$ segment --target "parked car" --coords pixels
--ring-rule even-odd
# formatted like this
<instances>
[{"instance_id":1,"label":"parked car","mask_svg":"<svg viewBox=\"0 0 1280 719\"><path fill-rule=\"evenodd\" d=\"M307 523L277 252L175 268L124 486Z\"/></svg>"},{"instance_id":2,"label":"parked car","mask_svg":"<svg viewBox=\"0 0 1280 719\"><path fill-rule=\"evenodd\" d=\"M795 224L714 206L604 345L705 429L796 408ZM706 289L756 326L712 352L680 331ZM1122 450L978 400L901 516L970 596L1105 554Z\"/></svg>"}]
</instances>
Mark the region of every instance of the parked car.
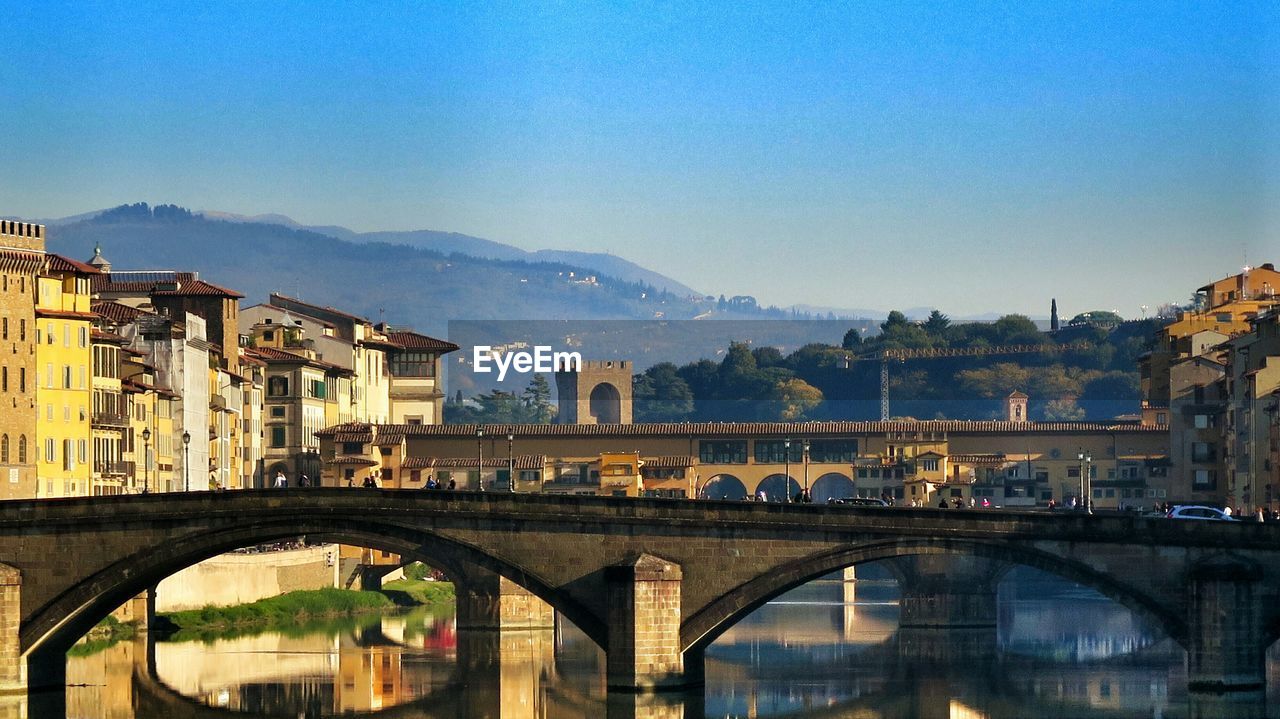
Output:
<instances>
[{"instance_id":1,"label":"parked car","mask_svg":"<svg viewBox=\"0 0 1280 719\"><path fill-rule=\"evenodd\" d=\"M883 499L866 497L847 497L843 498L835 498L828 501L832 504L838 504L858 506L879 507L886 507L890 506L888 502Z\"/></svg>"},{"instance_id":2,"label":"parked car","mask_svg":"<svg viewBox=\"0 0 1280 719\"><path fill-rule=\"evenodd\" d=\"M1170 510L1167 515L1169 519L1201 520L1214 521L1241 521L1218 508L1203 506L1179 506Z\"/></svg>"}]
</instances>

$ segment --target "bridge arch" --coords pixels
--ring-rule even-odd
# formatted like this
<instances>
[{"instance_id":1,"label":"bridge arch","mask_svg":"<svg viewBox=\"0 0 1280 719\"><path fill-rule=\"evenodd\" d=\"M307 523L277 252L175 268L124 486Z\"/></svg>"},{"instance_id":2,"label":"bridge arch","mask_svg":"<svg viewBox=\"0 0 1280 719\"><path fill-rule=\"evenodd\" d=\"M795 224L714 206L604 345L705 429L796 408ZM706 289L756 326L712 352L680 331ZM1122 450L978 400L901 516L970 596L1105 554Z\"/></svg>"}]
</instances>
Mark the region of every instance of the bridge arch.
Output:
<instances>
[{"instance_id":1,"label":"bridge arch","mask_svg":"<svg viewBox=\"0 0 1280 719\"><path fill-rule=\"evenodd\" d=\"M789 497L794 498L801 488L799 482L790 476L779 473L775 473L764 478L757 486L755 493L757 499L763 495L768 502L783 502Z\"/></svg>"},{"instance_id":2,"label":"bridge arch","mask_svg":"<svg viewBox=\"0 0 1280 719\"><path fill-rule=\"evenodd\" d=\"M822 475L811 485L810 492L813 502L818 503L824 503L832 499L856 496L855 482L850 477L838 472L831 472Z\"/></svg>"},{"instance_id":3,"label":"bridge arch","mask_svg":"<svg viewBox=\"0 0 1280 719\"><path fill-rule=\"evenodd\" d=\"M681 642L687 652L700 653L727 629L772 599L812 580L849 566L898 557L934 554L981 557L1008 563L1033 567L1090 588L1151 621L1184 648L1188 641L1188 629L1184 618L1144 593L1081 562L1067 559L1029 547L975 540L947 539L903 539L872 542L808 556L752 579L722 595L685 621L681 628Z\"/></svg>"},{"instance_id":4,"label":"bridge arch","mask_svg":"<svg viewBox=\"0 0 1280 719\"><path fill-rule=\"evenodd\" d=\"M745 498L748 494L744 483L738 478L730 474L717 474L704 484L700 493L700 498L718 500L740 500Z\"/></svg>"},{"instance_id":5,"label":"bridge arch","mask_svg":"<svg viewBox=\"0 0 1280 719\"><path fill-rule=\"evenodd\" d=\"M72 586L33 612L19 633L23 653L49 656L63 653L98 622L123 603L180 570L233 549L304 535L323 541L366 547L393 553L438 566L454 577L465 577L465 565L473 565L501 575L548 603L602 647L606 647L606 628L603 621L579 603L521 567L496 558L479 549L434 534L367 519L301 516L292 519L267 522L247 520L243 526L197 531L158 546L143 547Z\"/></svg>"}]
</instances>

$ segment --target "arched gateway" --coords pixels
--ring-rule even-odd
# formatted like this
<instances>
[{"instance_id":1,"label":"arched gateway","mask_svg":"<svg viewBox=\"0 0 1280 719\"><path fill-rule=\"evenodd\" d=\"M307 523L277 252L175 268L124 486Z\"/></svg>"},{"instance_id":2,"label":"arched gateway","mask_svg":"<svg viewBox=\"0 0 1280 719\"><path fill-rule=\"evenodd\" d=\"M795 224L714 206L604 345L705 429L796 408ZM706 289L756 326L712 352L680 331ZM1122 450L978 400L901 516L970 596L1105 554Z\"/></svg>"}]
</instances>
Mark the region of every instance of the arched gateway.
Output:
<instances>
[{"instance_id":1,"label":"arched gateway","mask_svg":"<svg viewBox=\"0 0 1280 719\"><path fill-rule=\"evenodd\" d=\"M45 502L0 502L0 561L12 569L0 573L0 611L10 634L0 637L0 680L20 684L24 664L31 682L57 680L64 650L108 612L173 572L232 548L304 534L320 539L369 546L445 567L481 609L498 576L527 589L561 612L606 651L609 686L634 689L674 687L700 682L703 649L728 626L777 594L841 567L895 557L966 556L1033 566L1084 584L1156 620L1170 636L1189 649L1192 685L1222 688L1257 687L1263 680L1263 652L1280 626L1280 536L1263 524L1174 522L1141 518L751 503L483 493L316 489L151 495ZM932 590L946 594L946 575L931 576Z\"/></svg>"}]
</instances>

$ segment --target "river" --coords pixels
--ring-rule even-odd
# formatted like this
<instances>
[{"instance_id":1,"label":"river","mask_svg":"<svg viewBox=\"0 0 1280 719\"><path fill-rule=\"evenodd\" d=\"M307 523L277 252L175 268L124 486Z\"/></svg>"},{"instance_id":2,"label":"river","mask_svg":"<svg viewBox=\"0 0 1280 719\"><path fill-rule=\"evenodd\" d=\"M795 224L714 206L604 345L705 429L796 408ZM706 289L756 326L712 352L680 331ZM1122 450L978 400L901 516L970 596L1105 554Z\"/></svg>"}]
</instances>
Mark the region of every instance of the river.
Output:
<instances>
[{"instance_id":1,"label":"river","mask_svg":"<svg viewBox=\"0 0 1280 719\"><path fill-rule=\"evenodd\" d=\"M780 597L731 628L708 650L705 692L689 697L605 696L602 654L573 627L458 636L449 609L424 609L204 641L127 641L90 654L68 657L67 716L79 719L165 719L259 715L307 719L348 714L399 717L544 719L613 717L937 717L1139 717L1244 716L1264 706L1258 696L1239 706L1223 699L1187 696L1183 650L1125 609L1096 594L1029 570L1016 569L1001 583L998 629L960 632L898 631L897 585L883 572L872 566L859 568L859 581L846 584L838 575L813 582Z\"/></svg>"}]
</instances>

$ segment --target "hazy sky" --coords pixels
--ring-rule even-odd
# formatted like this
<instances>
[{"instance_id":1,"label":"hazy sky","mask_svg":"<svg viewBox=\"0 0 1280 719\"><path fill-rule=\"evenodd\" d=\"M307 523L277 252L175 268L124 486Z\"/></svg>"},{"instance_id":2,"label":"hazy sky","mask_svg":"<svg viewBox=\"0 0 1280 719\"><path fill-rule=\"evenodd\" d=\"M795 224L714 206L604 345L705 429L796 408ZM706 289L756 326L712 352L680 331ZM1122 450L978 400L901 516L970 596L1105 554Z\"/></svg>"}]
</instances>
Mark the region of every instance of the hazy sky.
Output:
<instances>
[{"instance_id":1,"label":"hazy sky","mask_svg":"<svg viewBox=\"0 0 1280 719\"><path fill-rule=\"evenodd\" d=\"M0 214L51 218L138 200L244 213L281 212L308 224L340 224L359 230L431 228L469 233L522 246L611 251L715 294L754 294L764 302L888 308L933 305L957 315L998 309L1045 313L1052 295L1067 314L1099 307L1137 316L1139 305L1185 298L1196 287L1251 262L1280 261L1280 16L1276 3L948 3L694 3L633 8L572 2L494 8L478 3L131 2L116 3L4 3L0 16L7 47L0 74Z\"/></svg>"}]
</instances>

